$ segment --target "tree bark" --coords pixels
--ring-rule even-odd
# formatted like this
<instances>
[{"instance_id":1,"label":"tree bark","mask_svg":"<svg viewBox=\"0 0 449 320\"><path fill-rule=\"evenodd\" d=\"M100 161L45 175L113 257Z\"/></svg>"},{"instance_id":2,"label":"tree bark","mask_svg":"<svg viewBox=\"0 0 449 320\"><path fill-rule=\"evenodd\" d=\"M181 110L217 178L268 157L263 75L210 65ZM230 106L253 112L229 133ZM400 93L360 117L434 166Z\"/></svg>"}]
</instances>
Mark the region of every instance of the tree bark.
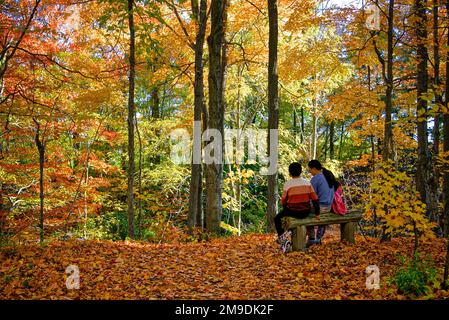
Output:
<instances>
[{"instance_id":1,"label":"tree bark","mask_svg":"<svg viewBox=\"0 0 449 320\"><path fill-rule=\"evenodd\" d=\"M323 145L322 150L324 149L324 160L327 161L328 144L329 134L329 125L326 125L325 134L324 132L325 138L325 140Z\"/></svg>"},{"instance_id":2,"label":"tree bark","mask_svg":"<svg viewBox=\"0 0 449 320\"><path fill-rule=\"evenodd\" d=\"M443 219L444 217L443 228L444 235L446 238L447 244L445 265L444 272L442 287L446 290L448 289L449 261L449 172L447 167L443 175L443 194L444 204ZM449 114L445 113L443 116L443 124L444 146L444 151L449 153ZM449 106L449 50L446 54L446 72L445 95L445 105L447 109ZM449 21L449 0L447 0L445 4L446 6L446 16ZM449 33L447 33L447 45L449 48Z\"/></svg>"},{"instance_id":3,"label":"tree bark","mask_svg":"<svg viewBox=\"0 0 449 320\"><path fill-rule=\"evenodd\" d=\"M135 237L134 228L134 182L135 164L134 131L135 107L134 102L135 80L135 34L133 8L133 0L128 0L128 20L130 36L129 51L129 83L128 106L128 173L128 192L127 196L128 214L128 236L133 239Z\"/></svg>"},{"instance_id":4,"label":"tree bark","mask_svg":"<svg viewBox=\"0 0 449 320\"><path fill-rule=\"evenodd\" d=\"M296 143L297 141L297 131L298 133L297 126L297 120L296 107L294 107L293 112L293 119L292 119L293 121L292 126L293 130L292 130L294 135L295 141Z\"/></svg>"},{"instance_id":5,"label":"tree bark","mask_svg":"<svg viewBox=\"0 0 449 320\"><path fill-rule=\"evenodd\" d=\"M277 0L268 0L269 32L269 50L268 73L268 131L268 148L270 155L270 159L277 159L277 154L278 142L276 138L272 141L272 129L277 130L279 121L278 98L278 24L278 15ZM276 168L276 173L268 175L267 219L269 231L274 231L274 217L277 215L278 203L277 166ZM270 153L274 151L276 153L275 157ZM275 146L270 145L273 142Z\"/></svg>"},{"instance_id":6,"label":"tree bark","mask_svg":"<svg viewBox=\"0 0 449 320\"><path fill-rule=\"evenodd\" d=\"M440 136L440 107L443 105L442 96L440 92L440 61L439 46L438 23L438 0L433 0L433 44L434 66L434 81L435 103L439 106L437 115L434 117L433 140L434 142L433 147L433 151L435 157L439 154ZM437 171L435 175L438 175Z\"/></svg>"},{"instance_id":7,"label":"tree bark","mask_svg":"<svg viewBox=\"0 0 449 320\"><path fill-rule=\"evenodd\" d=\"M311 152L312 150L311 157L312 159L316 159L317 149L317 115L316 117L317 109L317 102L318 100L316 96L313 100L312 111L311 110L312 124L312 147Z\"/></svg>"},{"instance_id":8,"label":"tree bark","mask_svg":"<svg viewBox=\"0 0 449 320\"><path fill-rule=\"evenodd\" d=\"M219 153L218 161L206 165L206 220L206 230L215 233L219 233L222 213L223 150L224 114L222 96L223 98L222 87L223 83L222 50L224 35L223 17L224 5L224 0L211 0L211 32L208 38L209 54L209 74L208 78L209 86L209 102L208 129L215 129L220 133L222 138L220 142L221 150L214 150L214 157Z\"/></svg>"},{"instance_id":9,"label":"tree bark","mask_svg":"<svg viewBox=\"0 0 449 320\"><path fill-rule=\"evenodd\" d=\"M300 142L303 143L304 141L305 125L304 108L305 107L301 107L301 129Z\"/></svg>"},{"instance_id":10,"label":"tree bark","mask_svg":"<svg viewBox=\"0 0 449 320\"><path fill-rule=\"evenodd\" d=\"M237 215L238 213L237 221L238 235L241 236L241 214L242 210L241 203L241 170L240 163L236 163L236 172L239 179L236 183L235 188L235 193L237 205ZM238 132L239 135L241 132L241 94L241 82L243 71L243 67L239 65L238 72L238 80L237 103L236 126L239 131ZM238 138L241 139L241 137Z\"/></svg>"},{"instance_id":11,"label":"tree bark","mask_svg":"<svg viewBox=\"0 0 449 320\"><path fill-rule=\"evenodd\" d=\"M443 230L445 237L449 236L449 172L449 168L444 168L446 169L443 175L443 192L444 206L443 215L444 219L443 226ZM449 114L445 113L443 116L443 123L444 145L444 151L449 153ZM446 108L449 108L449 78L447 75L449 75L449 52L446 52L446 80L445 87L446 97L445 102ZM449 1L446 1L446 8L447 18L449 21ZM447 45L449 48L449 32L447 35Z\"/></svg>"},{"instance_id":12,"label":"tree bark","mask_svg":"<svg viewBox=\"0 0 449 320\"><path fill-rule=\"evenodd\" d=\"M40 125L38 121L34 120L36 127L35 143L38 150L39 156L39 191L40 203L39 218L40 240L41 245L44 240L44 174L45 152L45 144L44 139L40 137Z\"/></svg>"},{"instance_id":13,"label":"tree bark","mask_svg":"<svg viewBox=\"0 0 449 320\"><path fill-rule=\"evenodd\" d=\"M135 126L138 139L139 149L139 156L138 177L138 192L139 196L138 201L138 217L137 221L138 229L138 238L141 239L142 237L142 214L143 210L142 199L141 200L142 194L142 163L143 159L142 154L142 143L138 122L136 117Z\"/></svg>"},{"instance_id":14,"label":"tree bark","mask_svg":"<svg viewBox=\"0 0 449 320\"><path fill-rule=\"evenodd\" d=\"M371 164L372 170L374 173L375 167L375 148L374 139L374 135L370 135L371 156ZM368 91L371 92L371 70L370 66L367 67L368 85Z\"/></svg>"},{"instance_id":15,"label":"tree bark","mask_svg":"<svg viewBox=\"0 0 449 320\"><path fill-rule=\"evenodd\" d=\"M389 5L388 21L387 40L387 63L386 86L386 99L385 106L386 104L385 117L384 144L383 145L383 156L384 160L388 160L393 158L393 144L392 121L393 97L393 40L394 18L394 0L390 0Z\"/></svg>"},{"instance_id":16,"label":"tree bark","mask_svg":"<svg viewBox=\"0 0 449 320\"><path fill-rule=\"evenodd\" d=\"M338 158L340 161L342 158L342 149L343 145L344 131L345 127L344 129L344 122L342 122L340 137L339 149L339 153Z\"/></svg>"},{"instance_id":17,"label":"tree bark","mask_svg":"<svg viewBox=\"0 0 449 320\"><path fill-rule=\"evenodd\" d=\"M427 64L428 54L426 46L427 32L426 1L420 0L415 0L415 7L416 23L415 27L417 39L417 110L417 125L418 147L418 156L416 178L417 184L417 188L420 194L421 200L426 203L428 211L430 207L428 184L429 174L430 167L429 169L428 139L427 134L427 102L422 96L427 93L428 87L428 73Z\"/></svg>"},{"instance_id":18,"label":"tree bark","mask_svg":"<svg viewBox=\"0 0 449 320\"><path fill-rule=\"evenodd\" d=\"M329 156L332 161L334 158L334 143L335 127L335 123L333 120L330 125L329 138Z\"/></svg>"},{"instance_id":19,"label":"tree bark","mask_svg":"<svg viewBox=\"0 0 449 320\"><path fill-rule=\"evenodd\" d=\"M151 92L152 102L152 117L155 119L159 119L160 117L160 104L159 93L159 89L157 85L155 85Z\"/></svg>"},{"instance_id":20,"label":"tree bark","mask_svg":"<svg viewBox=\"0 0 449 320\"><path fill-rule=\"evenodd\" d=\"M192 0L192 10L194 18L198 24L196 37L195 50L195 71L194 94L194 131L199 133L196 137L194 133L192 160L191 177L189 203L189 209L188 224L191 231L195 227L201 226L202 206L201 202L202 196L202 183L201 146L202 142L201 137L202 130L201 125L202 111L204 95L204 85L203 81L204 75L203 56L207 17L207 0L201 0L198 12L198 0Z\"/></svg>"},{"instance_id":21,"label":"tree bark","mask_svg":"<svg viewBox=\"0 0 449 320\"><path fill-rule=\"evenodd\" d=\"M430 193L429 198L430 201L428 211L430 220L435 221L442 220L443 217L439 214L439 201L438 197L439 183L439 170L436 161L439 154L440 144L440 109L443 105L442 96L440 92L440 63L438 27L438 7L439 5L438 0L433 0L433 41L434 77L433 86L435 98L435 103L438 107L437 113L434 117L433 138L433 150L431 159L431 163L429 166L429 184L428 188Z\"/></svg>"}]
</instances>

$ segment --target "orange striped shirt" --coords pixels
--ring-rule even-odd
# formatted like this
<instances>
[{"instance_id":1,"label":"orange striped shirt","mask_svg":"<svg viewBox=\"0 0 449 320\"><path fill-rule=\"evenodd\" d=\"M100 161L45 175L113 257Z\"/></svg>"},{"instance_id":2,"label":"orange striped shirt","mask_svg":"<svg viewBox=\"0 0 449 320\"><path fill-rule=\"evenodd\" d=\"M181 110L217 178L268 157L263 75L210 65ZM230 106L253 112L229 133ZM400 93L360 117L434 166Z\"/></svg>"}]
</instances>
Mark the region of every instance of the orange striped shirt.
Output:
<instances>
[{"instance_id":1,"label":"orange striped shirt","mask_svg":"<svg viewBox=\"0 0 449 320\"><path fill-rule=\"evenodd\" d=\"M287 208L296 211L311 211L311 200L318 200L318 198L313 187L310 182L303 178L294 178L287 181L284 185L283 192L281 200L282 205Z\"/></svg>"}]
</instances>

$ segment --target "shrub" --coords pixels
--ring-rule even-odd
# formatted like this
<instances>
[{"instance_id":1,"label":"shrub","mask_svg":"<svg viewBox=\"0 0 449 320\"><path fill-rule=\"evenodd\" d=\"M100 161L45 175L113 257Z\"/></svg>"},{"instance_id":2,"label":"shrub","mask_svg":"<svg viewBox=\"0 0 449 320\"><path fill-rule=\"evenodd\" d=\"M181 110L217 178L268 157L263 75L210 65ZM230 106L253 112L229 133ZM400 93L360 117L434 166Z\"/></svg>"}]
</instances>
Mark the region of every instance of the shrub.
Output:
<instances>
[{"instance_id":1,"label":"shrub","mask_svg":"<svg viewBox=\"0 0 449 320\"><path fill-rule=\"evenodd\" d=\"M422 260L418 252L416 253L412 259L408 259L402 256L398 257L401 261L402 265L393 278L399 292L408 295L415 294L413 295L419 296L431 293L433 285L437 284L437 272L433 265L433 261L428 258Z\"/></svg>"}]
</instances>

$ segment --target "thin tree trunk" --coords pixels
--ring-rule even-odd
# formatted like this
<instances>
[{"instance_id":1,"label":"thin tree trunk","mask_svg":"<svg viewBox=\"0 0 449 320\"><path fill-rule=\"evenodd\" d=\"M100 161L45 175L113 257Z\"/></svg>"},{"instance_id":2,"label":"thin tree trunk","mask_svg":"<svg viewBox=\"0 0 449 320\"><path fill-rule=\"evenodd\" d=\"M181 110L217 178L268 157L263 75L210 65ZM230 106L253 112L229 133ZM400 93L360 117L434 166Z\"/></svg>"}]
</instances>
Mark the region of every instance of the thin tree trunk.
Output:
<instances>
[{"instance_id":1,"label":"thin tree trunk","mask_svg":"<svg viewBox=\"0 0 449 320\"><path fill-rule=\"evenodd\" d=\"M198 22L195 47L195 71L194 94L194 132L192 164L189 203L189 214L188 223L190 231L195 227L201 226L202 206L201 202L202 196L202 183L201 147L202 143L201 136L202 131L201 124L201 119L204 95L204 85L203 80L204 76L203 57L207 17L207 0L201 0L200 6L198 12L198 0L192 0L192 8L194 19Z\"/></svg>"},{"instance_id":2,"label":"thin tree trunk","mask_svg":"<svg viewBox=\"0 0 449 320\"><path fill-rule=\"evenodd\" d=\"M293 120L292 118L293 122L292 124L294 139L295 139L295 143L297 143L297 132L298 134L297 120L296 107L294 107L293 112Z\"/></svg>"},{"instance_id":3,"label":"thin tree trunk","mask_svg":"<svg viewBox=\"0 0 449 320\"><path fill-rule=\"evenodd\" d=\"M42 145L38 147L39 155L39 170L40 174L39 178L40 202L40 243L43 243L44 239L44 172L45 150L45 146Z\"/></svg>"},{"instance_id":4,"label":"thin tree trunk","mask_svg":"<svg viewBox=\"0 0 449 320\"><path fill-rule=\"evenodd\" d=\"M40 137L40 125L38 121L34 120L36 124L36 128L35 143L38 150L39 156L39 190L40 204L39 219L40 239L40 243L43 243L44 239L44 173L45 151L45 144L44 139Z\"/></svg>"},{"instance_id":5,"label":"thin tree trunk","mask_svg":"<svg viewBox=\"0 0 449 320\"><path fill-rule=\"evenodd\" d=\"M324 149L324 159L326 162L327 158L328 146L329 132L329 128L330 126L329 125L327 126L326 127L324 135L325 133L325 139L323 147Z\"/></svg>"},{"instance_id":6,"label":"thin tree trunk","mask_svg":"<svg viewBox=\"0 0 449 320\"><path fill-rule=\"evenodd\" d=\"M385 128L384 133L383 156L384 160L392 159L393 155L393 146L392 120L393 98L393 40L394 18L394 0L390 0L389 5L388 21L387 42L387 65L386 86L386 99L385 103L386 107L385 114Z\"/></svg>"},{"instance_id":7,"label":"thin tree trunk","mask_svg":"<svg viewBox=\"0 0 449 320\"><path fill-rule=\"evenodd\" d=\"M426 7L426 1L420 0L415 0L416 27L415 25L417 40L417 117L418 155L417 170L416 174L417 186L422 201L426 203L428 211L430 209L429 192L428 187L429 171L430 169L428 165L429 159L428 149L427 124L427 101L421 96L427 93L428 87L428 75L427 64L428 54L426 46L427 35L426 24L427 26Z\"/></svg>"},{"instance_id":8,"label":"thin tree trunk","mask_svg":"<svg viewBox=\"0 0 449 320\"><path fill-rule=\"evenodd\" d=\"M317 108L317 99L316 96L313 102L312 110L311 114L312 118L312 152L311 157L312 159L316 159L317 147L317 118L316 114Z\"/></svg>"},{"instance_id":9,"label":"thin tree trunk","mask_svg":"<svg viewBox=\"0 0 449 320\"><path fill-rule=\"evenodd\" d=\"M135 126L138 139L139 147L139 156L138 177L138 192L139 196L138 201L138 237L140 240L142 237L142 229L141 225L142 219L142 213L143 209L142 204L142 198L141 200L142 194L142 159L143 161L142 152L142 143L138 122L136 117L135 122Z\"/></svg>"},{"instance_id":10,"label":"thin tree trunk","mask_svg":"<svg viewBox=\"0 0 449 320\"><path fill-rule=\"evenodd\" d=\"M88 160L89 162L88 156L86 160L85 174L84 185L85 183L84 200L84 239L87 239L87 224L88 212L87 193L87 189L89 177L89 169ZM87 142L88 144L90 143L88 142Z\"/></svg>"},{"instance_id":11,"label":"thin tree trunk","mask_svg":"<svg viewBox=\"0 0 449 320\"><path fill-rule=\"evenodd\" d=\"M443 175L443 200L444 198L443 229L444 234L447 238L449 235L449 172L447 167ZM443 116L443 123L444 145L444 151L449 153L449 114L445 113ZM449 108L449 77L446 75L449 75L449 51L446 54L446 73L445 94L446 98L445 102L446 108ZM449 1L446 1L446 8L447 18L449 21ZM449 32L447 35L447 45L449 48Z\"/></svg>"},{"instance_id":12,"label":"thin tree trunk","mask_svg":"<svg viewBox=\"0 0 449 320\"><path fill-rule=\"evenodd\" d=\"M209 85L209 102L208 129L216 129L221 135L220 146L223 146L224 119L223 118L224 114L222 96L223 98L222 87L223 83L222 52L222 48L224 37L223 17L224 5L224 0L211 0L211 33L208 38L209 52L209 75L208 79ZM215 233L219 233L222 213L222 197L223 149L219 150L214 149L214 155L217 161L206 165L206 218L206 230ZM217 158L217 152L220 152Z\"/></svg>"},{"instance_id":13,"label":"thin tree trunk","mask_svg":"<svg viewBox=\"0 0 449 320\"><path fill-rule=\"evenodd\" d=\"M134 178L135 166L134 129L135 109L134 100L135 78L135 32L134 25L133 4L133 0L128 0L128 20L130 36L129 51L129 84L128 107L128 162L128 192L127 196L128 212L128 231L129 237L133 239L135 237L134 228Z\"/></svg>"},{"instance_id":14,"label":"thin tree trunk","mask_svg":"<svg viewBox=\"0 0 449 320\"><path fill-rule=\"evenodd\" d=\"M152 101L152 117L156 119L159 119L160 117L160 108L159 89L157 85L152 89L151 93Z\"/></svg>"},{"instance_id":15,"label":"thin tree trunk","mask_svg":"<svg viewBox=\"0 0 449 320\"><path fill-rule=\"evenodd\" d=\"M440 92L440 63L438 25L438 0L433 0L433 42L434 74L434 82L435 102L438 106L438 111L434 118L433 137L433 151L429 173L430 174L429 185L430 197L429 217L431 221L442 220L442 216L439 213L439 201L438 197L439 183L439 170L436 164L436 160L439 155L440 143L440 109L443 105L442 96Z\"/></svg>"},{"instance_id":16,"label":"thin tree trunk","mask_svg":"<svg viewBox=\"0 0 449 320\"><path fill-rule=\"evenodd\" d=\"M434 66L434 81L435 103L439 106L438 111L440 108L443 105L442 96L440 93L440 63L439 46L438 23L438 0L433 0L433 44ZM433 138L434 143L433 146L434 156L437 156L439 153L440 137L440 113L438 112L434 119Z\"/></svg>"},{"instance_id":17,"label":"thin tree trunk","mask_svg":"<svg viewBox=\"0 0 449 320\"><path fill-rule=\"evenodd\" d=\"M338 159L341 160L342 158L342 150L344 134L344 123L343 121L341 128L340 138L339 151Z\"/></svg>"},{"instance_id":18,"label":"thin tree trunk","mask_svg":"<svg viewBox=\"0 0 449 320\"><path fill-rule=\"evenodd\" d=\"M370 136L371 154L371 160L372 170L374 173L375 167L375 148L374 139L374 135L372 135ZM368 79L368 90L370 93L371 89L371 70L370 66L367 67Z\"/></svg>"},{"instance_id":19,"label":"thin tree trunk","mask_svg":"<svg viewBox=\"0 0 449 320\"><path fill-rule=\"evenodd\" d=\"M239 179L236 183L236 196L238 219L237 225L238 231L238 235L241 236L241 170L240 163L236 163L236 167L237 175ZM238 83L237 102L237 106L236 125L238 130L238 134L240 135L241 123L241 119L240 115L241 111L241 82L243 70L243 67L239 66L238 73ZM241 137L238 138L241 139Z\"/></svg>"},{"instance_id":20,"label":"thin tree trunk","mask_svg":"<svg viewBox=\"0 0 449 320\"><path fill-rule=\"evenodd\" d=\"M151 91L151 101L152 119L160 119L161 115L160 108L160 106L159 87L156 83ZM153 156L152 157L152 162L155 164L160 164L161 160L161 155L158 153ZM155 136L156 136L154 140L156 141L160 135L160 129L156 129ZM154 71L156 71L156 68L154 68Z\"/></svg>"},{"instance_id":21,"label":"thin tree trunk","mask_svg":"<svg viewBox=\"0 0 449 320\"><path fill-rule=\"evenodd\" d=\"M268 0L269 32L269 50L268 73L268 141L268 149L270 161L277 160L277 155L278 145L277 136L273 140L272 135L272 129L277 131L279 121L278 98L278 23L278 15L277 0ZM274 174L268 175L267 219L268 231L274 231L274 218L277 213L278 206L277 163L276 164L276 170ZM276 145L272 146L272 141Z\"/></svg>"},{"instance_id":22,"label":"thin tree trunk","mask_svg":"<svg viewBox=\"0 0 449 320\"><path fill-rule=\"evenodd\" d=\"M335 127L335 123L333 120L330 125L329 138L329 156L332 161L334 158L334 143Z\"/></svg>"},{"instance_id":23,"label":"thin tree trunk","mask_svg":"<svg viewBox=\"0 0 449 320\"><path fill-rule=\"evenodd\" d=\"M449 268L449 172L447 167L443 175L443 197L444 201L443 224L443 231L446 238L447 244L445 265L444 272L443 281L442 285L443 289L447 290L449 286L448 282ZM449 114L445 113L443 116L443 124L444 146L444 151L449 153ZM446 54L446 72L445 95L445 105L447 109L449 106L449 50ZM449 19L449 0L447 0L445 4L446 6L446 15L448 21ZM449 48L449 33L447 33L447 45Z\"/></svg>"},{"instance_id":24,"label":"thin tree trunk","mask_svg":"<svg viewBox=\"0 0 449 320\"><path fill-rule=\"evenodd\" d=\"M305 124L304 111L304 107L301 107L301 136L300 134L301 140L300 138L301 145L304 141Z\"/></svg>"}]
</instances>

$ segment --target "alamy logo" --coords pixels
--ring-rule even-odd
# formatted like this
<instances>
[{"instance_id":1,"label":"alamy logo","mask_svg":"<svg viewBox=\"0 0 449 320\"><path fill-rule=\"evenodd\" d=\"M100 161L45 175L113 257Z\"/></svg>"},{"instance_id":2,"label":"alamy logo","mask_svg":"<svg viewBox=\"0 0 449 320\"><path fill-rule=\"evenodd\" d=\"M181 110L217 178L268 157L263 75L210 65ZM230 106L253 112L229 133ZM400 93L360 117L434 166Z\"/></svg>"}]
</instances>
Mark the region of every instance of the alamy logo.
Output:
<instances>
[{"instance_id":1,"label":"alamy logo","mask_svg":"<svg viewBox=\"0 0 449 320\"><path fill-rule=\"evenodd\" d=\"M171 158L174 163L179 164L199 164L203 163L208 164L243 164L245 163L261 165L260 174L265 175L270 175L277 172L278 153L276 149L278 142L278 130L270 129L270 150L268 150L268 131L260 129L224 129L224 138L219 130L213 129L207 129L201 135L201 122L194 120L193 133L193 142L189 133L186 129L175 129L170 135L172 141ZM191 153L191 142L193 144Z\"/></svg>"},{"instance_id":2,"label":"alamy logo","mask_svg":"<svg viewBox=\"0 0 449 320\"><path fill-rule=\"evenodd\" d=\"M77 289L81 288L80 287L80 275L78 266L74 265L70 265L66 268L65 273L69 274L69 275L66 280L66 286L68 290Z\"/></svg>"},{"instance_id":3,"label":"alamy logo","mask_svg":"<svg viewBox=\"0 0 449 320\"><path fill-rule=\"evenodd\" d=\"M380 12L379 8L376 4L372 3L368 5L367 5L365 10L367 14L368 15L365 23L366 27L370 30L379 31L380 29Z\"/></svg>"},{"instance_id":4,"label":"alamy logo","mask_svg":"<svg viewBox=\"0 0 449 320\"><path fill-rule=\"evenodd\" d=\"M69 5L71 6L67 7L67 12L69 12L70 13L64 21L65 26L71 29L78 29L80 26L80 10L78 5Z\"/></svg>"},{"instance_id":5,"label":"alamy logo","mask_svg":"<svg viewBox=\"0 0 449 320\"><path fill-rule=\"evenodd\" d=\"M365 273L368 275L366 279L366 288L370 290L376 289L380 289L380 271L378 266L376 265L370 265L366 268Z\"/></svg>"}]
</instances>

